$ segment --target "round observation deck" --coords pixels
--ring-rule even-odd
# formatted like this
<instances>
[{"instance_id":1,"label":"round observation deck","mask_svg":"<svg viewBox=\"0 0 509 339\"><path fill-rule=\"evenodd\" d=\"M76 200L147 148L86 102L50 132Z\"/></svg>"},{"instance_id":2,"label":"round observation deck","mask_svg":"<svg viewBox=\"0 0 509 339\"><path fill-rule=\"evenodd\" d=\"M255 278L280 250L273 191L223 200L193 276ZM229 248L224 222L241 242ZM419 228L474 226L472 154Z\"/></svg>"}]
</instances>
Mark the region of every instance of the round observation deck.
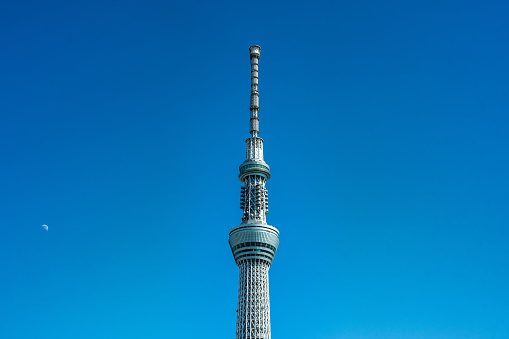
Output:
<instances>
[{"instance_id":1,"label":"round observation deck","mask_svg":"<svg viewBox=\"0 0 509 339\"><path fill-rule=\"evenodd\" d=\"M239 181L244 182L244 178L248 175L256 175L256 174L264 176L268 180L270 177L270 168L268 164L263 161L251 160L245 160L239 167Z\"/></svg>"},{"instance_id":2,"label":"round observation deck","mask_svg":"<svg viewBox=\"0 0 509 339\"><path fill-rule=\"evenodd\" d=\"M263 260L271 264L275 255L279 242L279 231L274 227L269 225L255 224L242 224L235 227L230 230L229 239L230 246L236 262L238 266L243 261L251 259L258 259Z\"/></svg>"}]
</instances>

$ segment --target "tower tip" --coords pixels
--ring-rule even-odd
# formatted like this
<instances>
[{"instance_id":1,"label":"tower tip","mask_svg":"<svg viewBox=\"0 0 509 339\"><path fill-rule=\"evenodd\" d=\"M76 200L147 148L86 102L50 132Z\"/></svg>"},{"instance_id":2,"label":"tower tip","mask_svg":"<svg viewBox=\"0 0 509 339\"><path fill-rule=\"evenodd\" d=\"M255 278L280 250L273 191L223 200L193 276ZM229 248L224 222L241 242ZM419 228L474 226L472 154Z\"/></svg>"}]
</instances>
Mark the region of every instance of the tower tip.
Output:
<instances>
[{"instance_id":1,"label":"tower tip","mask_svg":"<svg viewBox=\"0 0 509 339\"><path fill-rule=\"evenodd\" d=\"M261 47L257 45L253 45L249 47L251 58L254 55L256 55L259 59L260 55Z\"/></svg>"}]
</instances>

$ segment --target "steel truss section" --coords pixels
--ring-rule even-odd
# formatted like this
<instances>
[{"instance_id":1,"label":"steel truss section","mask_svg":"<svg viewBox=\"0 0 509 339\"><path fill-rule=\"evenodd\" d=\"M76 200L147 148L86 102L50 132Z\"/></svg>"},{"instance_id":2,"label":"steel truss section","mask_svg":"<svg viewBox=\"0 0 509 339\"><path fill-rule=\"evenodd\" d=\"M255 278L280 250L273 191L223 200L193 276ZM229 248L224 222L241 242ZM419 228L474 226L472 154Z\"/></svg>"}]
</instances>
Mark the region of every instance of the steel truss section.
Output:
<instances>
[{"instance_id":1,"label":"steel truss section","mask_svg":"<svg viewBox=\"0 0 509 339\"><path fill-rule=\"evenodd\" d=\"M270 318L270 311L269 288L268 271L270 266L266 261L257 259L252 259L243 261L239 265L240 274L239 275L239 286L237 318L236 333L236 339L271 339Z\"/></svg>"},{"instance_id":2,"label":"steel truss section","mask_svg":"<svg viewBox=\"0 0 509 339\"><path fill-rule=\"evenodd\" d=\"M246 140L246 160L264 161L263 160L263 139L262 139L258 137L251 137Z\"/></svg>"},{"instance_id":3,"label":"steel truss section","mask_svg":"<svg viewBox=\"0 0 509 339\"><path fill-rule=\"evenodd\" d=\"M244 180L244 185L241 190L241 206L243 209L242 223L259 223L266 224L266 215L268 212L268 192L265 186L266 179L261 175L249 175Z\"/></svg>"}]
</instances>

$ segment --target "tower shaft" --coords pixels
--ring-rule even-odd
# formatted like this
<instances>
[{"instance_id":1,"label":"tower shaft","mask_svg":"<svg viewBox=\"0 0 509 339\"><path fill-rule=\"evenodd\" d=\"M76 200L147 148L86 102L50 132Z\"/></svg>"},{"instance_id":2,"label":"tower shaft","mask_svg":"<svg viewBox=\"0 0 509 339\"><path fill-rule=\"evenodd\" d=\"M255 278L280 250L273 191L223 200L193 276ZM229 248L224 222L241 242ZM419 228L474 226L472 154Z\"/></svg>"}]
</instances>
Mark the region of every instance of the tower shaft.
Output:
<instances>
[{"instance_id":1,"label":"tower shaft","mask_svg":"<svg viewBox=\"0 0 509 339\"><path fill-rule=\"evenodd\" d=\"M268 272L270 265L263 260L255 259L243 261L239 266L239 281L238 310L236 334L236 338L270 338L271 334L270 329L270 308L269 291Z\"/></svg>"},{"instance_id":2,"label":"tower shaft","mask_svg":"<svg viewBox=\"0 0 509 339\"><path fill-rule=\"evenodd\" d=\"M246 158L239 168L239 179L244 184L241 188L240 207L242 211L242 223L230 230L229 237L230 246L239 270L239 280L236 339L271 339L269 288L268 272L279 244L279 231L274 227L267 224L266 219L268 212L268 192L265 186L266 182L270 177L270 167L264 162L263 151L263 139L258 137L259 126L258 64L260 56L260 46L250 46L251 70L251 103L250 107L251 137L246 140Z\"/></svg>"}]
</instances>

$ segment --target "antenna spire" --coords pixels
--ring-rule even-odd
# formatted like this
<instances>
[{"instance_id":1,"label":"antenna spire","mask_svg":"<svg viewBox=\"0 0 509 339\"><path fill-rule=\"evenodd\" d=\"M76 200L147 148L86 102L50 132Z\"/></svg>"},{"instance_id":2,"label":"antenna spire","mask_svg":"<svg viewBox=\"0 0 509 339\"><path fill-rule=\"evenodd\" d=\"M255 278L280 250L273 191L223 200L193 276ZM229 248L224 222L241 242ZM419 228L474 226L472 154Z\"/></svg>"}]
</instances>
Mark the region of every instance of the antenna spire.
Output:
<instances>
[{"instance_id":1,"label":"antenna spire","mask_svg":"<svg viewBox=\"0 0 509 339\"><path fill-rule=\"evenodd\" d=\"M260 56L261 47L257 45L249 46L250 53L251 65L251 104L250 106L251 116L250 120L251 124L251 128L250 132L253 137L257 137L259 132L259 119L258 115L259 109L259 104L258 81L258 63Z\"/></svg>"}]
</instances>

